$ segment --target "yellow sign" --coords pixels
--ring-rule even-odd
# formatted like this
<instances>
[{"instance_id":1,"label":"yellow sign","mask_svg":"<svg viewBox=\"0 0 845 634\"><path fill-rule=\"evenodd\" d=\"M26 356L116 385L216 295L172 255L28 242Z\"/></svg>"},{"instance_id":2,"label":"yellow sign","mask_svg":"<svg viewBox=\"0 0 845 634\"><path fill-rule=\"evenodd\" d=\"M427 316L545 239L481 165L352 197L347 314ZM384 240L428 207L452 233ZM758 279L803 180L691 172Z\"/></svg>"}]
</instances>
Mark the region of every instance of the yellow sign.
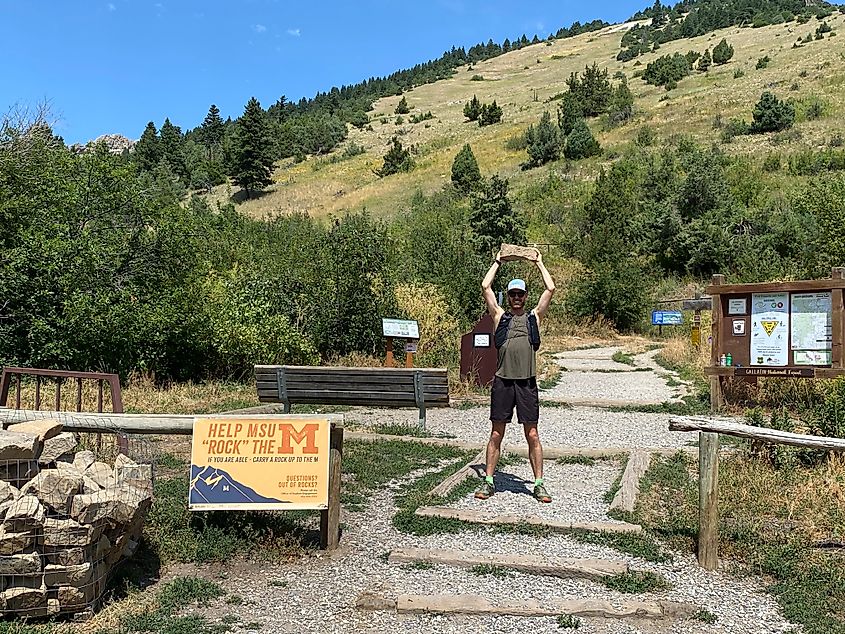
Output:
<instances>
[{"instance_id":1,"label":"yellow sign","mask_svg":"<svg viewBox=\"0 0 845 634\"><path fill-rule=\"evenodd\" d=\"M775 320L761 320L761 324L763 328L767 335L767 336L771 336L772 333L777 326L779 322Z\"/></svg>"},{"instance_id":2,"label":"yellow sign","mask_svg":"<svg viewBox=\"0 0 845 634\"><path fill-rule=\"evenodd\" d=\"M291 510L328 508L328 493L330 421L325 418L290 415L277 415L262 417L195 418L193 429L189 497L189 509L201 511L216 510Z\"/></svg>"},{"instance_id":3,"label":"yellow sign","mask_svg":"<svg viewBox=\"0 0 845 634\"><path fill-rule=\"evenodd\" d=\"M700 327L694 325L691 330L691 342L692 346L696 347L700 347Z\"/></svg>"}]
</instances>

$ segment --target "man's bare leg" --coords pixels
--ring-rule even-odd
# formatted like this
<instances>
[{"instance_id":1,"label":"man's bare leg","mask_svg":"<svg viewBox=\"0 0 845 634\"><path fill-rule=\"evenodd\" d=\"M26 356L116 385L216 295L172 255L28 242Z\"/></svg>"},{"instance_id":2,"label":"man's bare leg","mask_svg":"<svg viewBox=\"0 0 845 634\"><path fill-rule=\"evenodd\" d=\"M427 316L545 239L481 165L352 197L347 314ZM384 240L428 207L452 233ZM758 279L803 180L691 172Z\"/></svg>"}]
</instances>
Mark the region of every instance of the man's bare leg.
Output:
<instances>
[{"instance_id":1,"label":"man's bare leg","mask_svg":"<svg viewBox=\"0 0 845 634\"><path fill-rule=\"evenodd\" d=\"M494 473L501 454L501 446L506 427L506 423L502 422L492 422L492 431L487 445L486 458L486 475L492 477Z\"/></svg>"},{"instance_id":2,"label":"man's bare leg","mask_svg":"<svg viewBox=\"0 0 845 634\"><path fill-rule=\"evenodd\" d=\"M524 424L524 431L526 440L528 444L528 449L529 459L536 480L543 479L543 459L542 446L539 437L536 423L531 424Z\"/></svg>"}]
</instances>

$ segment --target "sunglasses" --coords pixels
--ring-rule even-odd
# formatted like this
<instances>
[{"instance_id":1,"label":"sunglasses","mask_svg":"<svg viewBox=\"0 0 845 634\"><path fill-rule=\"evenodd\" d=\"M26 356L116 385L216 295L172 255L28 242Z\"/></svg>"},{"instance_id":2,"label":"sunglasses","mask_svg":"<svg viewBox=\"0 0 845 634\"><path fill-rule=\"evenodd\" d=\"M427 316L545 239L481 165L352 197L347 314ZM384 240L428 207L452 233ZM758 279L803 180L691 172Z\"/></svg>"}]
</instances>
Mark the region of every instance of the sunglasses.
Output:
<instances>
[{"instance_id":1,"label":"sunglasses","mask_svg":"<svg viewBox=\"0 0 845 634\"><path fill-rule=\"evenodd\" d=\"M511 297L520 298L525 296L527 292L523 291L520 291L516 290L514 291L508 291L508 296Z\"/></svg>"}]
</instances>

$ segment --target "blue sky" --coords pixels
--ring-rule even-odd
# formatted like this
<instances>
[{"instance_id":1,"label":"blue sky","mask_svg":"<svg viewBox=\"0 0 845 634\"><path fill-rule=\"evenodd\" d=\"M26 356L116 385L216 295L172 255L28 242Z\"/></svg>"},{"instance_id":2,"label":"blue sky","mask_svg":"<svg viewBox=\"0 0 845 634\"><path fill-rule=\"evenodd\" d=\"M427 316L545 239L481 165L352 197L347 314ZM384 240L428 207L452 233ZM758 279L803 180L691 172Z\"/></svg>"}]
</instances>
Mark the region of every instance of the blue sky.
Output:
<instances>
[{"instance_id":1,"label":"blue sky","mask_svg":"<svg viewBox=\"0 0 845 634\"><path fill-rule=\"evenodd\" d=\"M57 123L54 130L68 143L85 142L107 132L138 138L150 119L159 127L166 116L185 130L200 124L212 102L218 105L223 117L240 115L247 100L255 95L266 108L284 94L291 101L345 84L353 84L372 76L380 76L438 57L453 45L468 47L491 38L497 42L522 35L543 37L576 20L584 22L599 18L616 23L652 3L647 0L614 0L598 4L575 2L496 0L438 0L394 2L384 0L324 1L245 0L226 2L218 0L114 0L85 2L73 0L0 0L0 56L3 72L0 82L0 115L16 104L31 106L46 100Z\"/></svg>"}]
</instances>

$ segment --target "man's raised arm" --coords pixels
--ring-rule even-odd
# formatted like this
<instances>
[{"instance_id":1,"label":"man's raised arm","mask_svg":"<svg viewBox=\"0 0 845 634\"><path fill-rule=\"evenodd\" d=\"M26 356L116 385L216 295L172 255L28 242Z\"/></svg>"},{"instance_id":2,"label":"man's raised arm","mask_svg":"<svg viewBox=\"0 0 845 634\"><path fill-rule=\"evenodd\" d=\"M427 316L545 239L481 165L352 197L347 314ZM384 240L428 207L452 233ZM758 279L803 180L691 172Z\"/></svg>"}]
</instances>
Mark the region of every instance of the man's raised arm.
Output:
<instances>
[{"instance_id":1,"label":"man's raised arm","mask_svg":"<svg viewBox=\"0 0 845 634\"><path fill-rule=\"evenodd\" d=\"M499 306L492 288L496 273L501 265L500 257L501 253L499 252L484 278L482 282L482 290L487 310L494 321L494 325L497 325L498 319L505 311Z\"/></svg>"},{"instance_id":2,"label":"man's raised arm","mask_svg":"<svg viewBox=\"0 0 845 634\"><path fill-rule=\"evenodd\" d=\"M551 300L555 290L555 284L549 272L542 261L542 257L538 249L537 266L541 273L545 289L541 295L537 305L534 311L538 318L542 320L548 312Z\"/></svg>"}]
</instances>

